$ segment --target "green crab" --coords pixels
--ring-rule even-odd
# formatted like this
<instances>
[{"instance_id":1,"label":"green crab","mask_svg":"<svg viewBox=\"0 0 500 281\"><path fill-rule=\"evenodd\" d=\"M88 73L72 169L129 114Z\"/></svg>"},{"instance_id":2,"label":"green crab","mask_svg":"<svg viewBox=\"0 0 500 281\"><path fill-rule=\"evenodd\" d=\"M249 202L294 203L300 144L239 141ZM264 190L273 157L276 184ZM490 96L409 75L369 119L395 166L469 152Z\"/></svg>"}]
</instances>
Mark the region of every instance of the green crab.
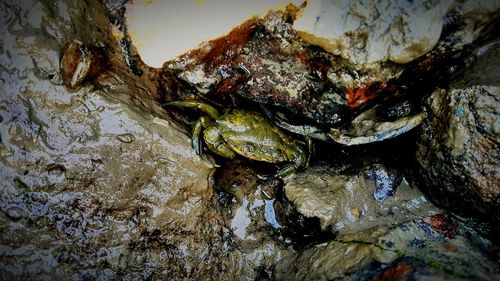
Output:
<instances>
[{"instance_id":1,"label":"green crab","mask_svg":"<svg viewBox=\"0 0 500 281\"><path fill-rule=\"evenodd\" d=\"M185 107L192 107L197 108L209 116L212 120L202 117L197 121L193 129L192 144L197 154L201 155L202 151L201 138L203 128L203 140L208 149L216 154L226 158L233 158L238 155L254 160L271 163L290 162L277 171L277 176L283 177L289 175L308 164L308 155L305 144L299 141L294 140L274 125L265 117L259 113L240 109L232 109L221 116L214 107L204 103L193 101L176 101L166 104L170 106ZM307 146L310 148L309 142Z\"/></svg>"}]
</instances>

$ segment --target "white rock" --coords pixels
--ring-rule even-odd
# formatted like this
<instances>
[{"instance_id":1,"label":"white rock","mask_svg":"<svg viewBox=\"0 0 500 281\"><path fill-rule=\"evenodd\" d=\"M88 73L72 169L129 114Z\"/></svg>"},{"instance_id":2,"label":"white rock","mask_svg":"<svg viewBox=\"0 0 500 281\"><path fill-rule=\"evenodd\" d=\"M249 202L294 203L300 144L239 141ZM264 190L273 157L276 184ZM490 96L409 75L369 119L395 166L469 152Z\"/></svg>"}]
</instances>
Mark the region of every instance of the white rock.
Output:
<instances>
[{"instance_id":1,"label":"white rock","mask_svg":"<svg viewBox=\"0 0 500 281\"><path fill-rule=\"evenodd\" d=\"M202 42L220 37L229 32L235 27L254 16L262 16L271 10L284 9L290 3L298 6L304 1L300 0L235 0L231 1L223 0L209 0L205 1L197 0L152 1L148 0L130 1L127 7L126 17L127 27L133 44L137 49L142 60L147 64L153 67L161 67L163 63L196 47Z\"/></svg>"},{"instance_id":2,"label":"white rock","mask_svg":"<svg viewBox=\"0 0 500 281\"><path fill-rule=\"evenodd\" d=\"M380 62L389 60L398 63L406 63L424 54L434 47L441 34L443 23L443 18L453 4L451 0L414 1L366 0L351 1L345 0L320 0L308 2L302 16L295 21L294 27L306 41L320 46L332 53L346 58L359 65Z\"/></svg>"}]
</instances>

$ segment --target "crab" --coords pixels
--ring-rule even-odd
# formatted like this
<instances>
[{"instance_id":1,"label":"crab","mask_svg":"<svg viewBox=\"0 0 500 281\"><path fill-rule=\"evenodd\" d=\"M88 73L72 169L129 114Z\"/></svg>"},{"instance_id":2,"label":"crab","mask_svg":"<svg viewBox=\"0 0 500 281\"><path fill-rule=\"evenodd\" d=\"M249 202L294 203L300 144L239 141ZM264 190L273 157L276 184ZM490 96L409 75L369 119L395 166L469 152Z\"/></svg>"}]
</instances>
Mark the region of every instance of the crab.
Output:
<instances>
[{"instance_id":1,"label":"crab","mask_svg":"<svg viewBox=\"0 0 500 281\"><path fill-rule=\"evenodd\" d=\"M311 147L309 142L304 143L294 139L286 134L260 113L241 109L231 109L222 115L212 106L201 102L193 101L174 101L168 103L169 106L198 108L210 118L203 116L196 122L193 128L192 145L198 155L202 155L202 138L207 148L214 153L220 156L231 159L238 155L252 160L261 161L269 163L280 163L289 162L278 170L276 176L283 177L287 176L308 165L309 153L306 149Z\"/></svg>"}]
</instances>

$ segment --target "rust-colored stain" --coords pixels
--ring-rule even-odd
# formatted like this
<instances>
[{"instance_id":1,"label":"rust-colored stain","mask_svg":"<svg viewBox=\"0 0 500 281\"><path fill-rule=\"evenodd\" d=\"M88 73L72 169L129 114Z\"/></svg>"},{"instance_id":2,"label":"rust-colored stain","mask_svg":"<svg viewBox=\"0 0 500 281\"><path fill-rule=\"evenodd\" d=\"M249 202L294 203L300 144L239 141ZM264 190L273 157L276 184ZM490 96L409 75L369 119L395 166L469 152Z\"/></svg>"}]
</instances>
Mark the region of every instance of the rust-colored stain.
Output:
<instances>
[{"instance_id":1,"label":"rust-colored stain","mask_svg":"<svg viewBox=\"0 0 500 281\"><path fill-rule=\"evenodd\" d=\"M389 83L374 82L364 86L352 88L348 88L345 93L347 104L350 109L354 109L358 108L367 102L377 97L383 93L394 93L397 89L396 85Z\"/></svg>"},{"instance_id":2,"label":"rust-colored stain","mask_svg":"<svg viewBox=\"0 0 500 281\"><path fill-rule=\"evenodd\" d=\"M368 87L364 86L365 87L350 88L346 90L346 98L348 105L349 108L353 109L357 108L369 100L373 98L374 98L374 94L369 91L368 92Z\"/></svg>"},{"instance_id":3,"label":"rust-colored stain","mask_svg":"<svg viewBox=\"0 0 500 281\"><path fill-rule=\"evenodd\" d=\"M226 79L223 79L217 86L217 93L226 94L230 94L239 88L240 88L243 83L247 80L247 76L239 74L236 74L231 77Z\"/></svg>"},{"instance_id":4,"label":"rust-colored stain","mask_svg":"<svg viewBox=\"0 0 500 281\"><path fill-rule=\"evenodd\" d=\"M458 231L458 224L457 224L450 218L442 214L436 214L425 220L426 223L430 225L433 229L439 232L448 238L453 238L456 234Z\"/></svg>"},{"instance_id":5,"label":"rust-colored stain","mask_svg":"<svg viewBox=\"0 0 500 281\"><path fill-rule=\"evenodd\" d=\"M304 51L300 51L302 52L296 52L292 54L294 57L308 67L309 70L316 76L321 79L326 79L326 76L328 71L331 67L331 63L324 58L320 57L311 56L310 54Z\"/></svg>"},{"instance_id":6,"label":"rust-colored stain","mask_svg":"<svg viewBox=\"0 0 500 281\"><path fill-rule=\"evenodd\" d=\"M238 54L237 50L244 46L248 42L252 35L254 30L259 26L255 19L250 19L235 28L228 34L219 38L212 40L208 42L209 49L208 50L204 48L194 50L186 54L186 56L197 58L199 62L204 63L207 65L211 66L234 63L233 58L234 55ZM232 49L236 52L231 52Z\"/></svg>"},{"instance_id":7,"label":"rust-colored stain","mask_svg":"<svg viewBox=\"0 0 500 281\"><path fill-rule=\"evenodd\" d=\"M382 281L397 280L404 281L411 280L412 274L415 270L415 269L411 264L404 262L400 262L383 271L380 275L374 278L373 281Z\"/></svg>"},{"instance_id":8,"label":"rust-colored stain","mask_svg":"<svg viewBox=\"0 0 500 281\"><path fill-rule=\"evenodd\" d=\"M450 243L446 243L444 246L444 249L448 252L456 252L456 249L454 245Z\"/></svg>"}]
</instances>

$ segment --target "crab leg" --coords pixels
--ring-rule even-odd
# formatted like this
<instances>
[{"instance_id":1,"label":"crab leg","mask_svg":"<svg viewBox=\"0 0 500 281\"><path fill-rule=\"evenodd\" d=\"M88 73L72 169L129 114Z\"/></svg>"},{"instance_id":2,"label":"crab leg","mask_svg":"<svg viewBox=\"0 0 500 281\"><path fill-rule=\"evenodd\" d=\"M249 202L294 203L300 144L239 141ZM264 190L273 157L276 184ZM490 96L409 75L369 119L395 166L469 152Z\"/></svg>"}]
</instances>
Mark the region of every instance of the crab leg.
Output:
<instances>
[{"instance_id":1,"label":"crab leg","mask_svg":"<svg viewBox=\"0 0 500 281\"><path fill-rule=\"evenodd\" d=\"M308 158L306 155L302 154L293 162L285 165L280 169L278 170L277 175L281 178L283 178L293 173L299 169L305 167L307 162L307 158Z\"/></svg>"},{"instance_id":2,"label":"crab leg","mask_svg":"<svg viewBox=\"0 0 500 281\"><path fill-rule=\"evenodd\" d=\"M201 102L195 101L173 101L166 104L167 106L188 107L195 107L197 108L206 114L211 118L215 120L219 118L220 116L219 112L215 108L210 105Z\"/></svg>"},{"instance_id":3,"label":"crab leg","mask_svg":"<svg viewBox=\"0 0 500 281\"><path fill-rule=\"evenodd\" d=\"M267 106L261 105L261 109L263 110L263 113L279 127L286 130L291 132L297 134L325 141L329 140L328 134L318 126L310 125L294 125L287 122L278 116L273 113Z\"/></svg>"},{"instance_id":4,"label":"crab leg","mask_svg":"<svg viewBox=\"0 0 500 281\"><path fill-rule=\"evenodd\" d=\"M204 117L200 117L193 127L192 136L192 146L195 151L197 155L201 156L202 154L202 144L200 136L203 129L204 128L206 128L209 124L211 122Z\"/></svg>"},{"instance_id":5,"label":"crab leg","mask_svg":"<svg viewBox=\"0 0 500 281\"><path fill-rule=\"evenodd\" d=\"M291 163L285 165L280 169L278 170L277 175L282 178L287 176L302 168L307 167L309 164L310 153L313 148L312 143L312 142L309 137L307 140L306 138L308 152L307 152L303 149L299 149L299 152L295 154L294 158Z\"/></svg>"}]
</instances>

